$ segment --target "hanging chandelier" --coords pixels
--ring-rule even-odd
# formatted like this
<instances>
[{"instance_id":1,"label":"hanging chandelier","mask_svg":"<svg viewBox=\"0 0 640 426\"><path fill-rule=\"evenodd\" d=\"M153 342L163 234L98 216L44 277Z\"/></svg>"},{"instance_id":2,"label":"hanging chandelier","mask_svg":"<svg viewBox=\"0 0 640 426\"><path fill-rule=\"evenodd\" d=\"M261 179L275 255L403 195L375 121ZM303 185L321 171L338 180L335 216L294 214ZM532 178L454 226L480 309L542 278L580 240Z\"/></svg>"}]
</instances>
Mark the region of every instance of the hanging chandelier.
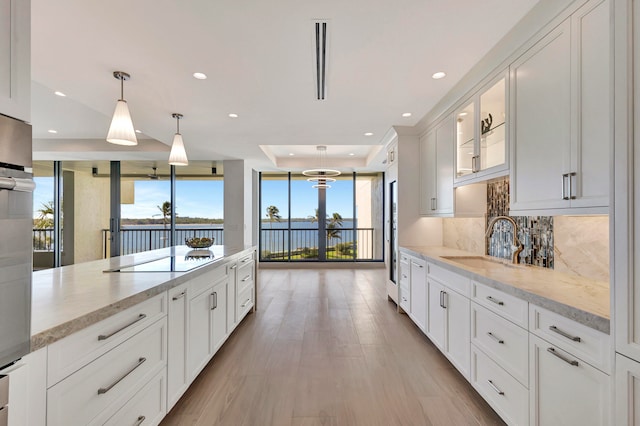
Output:
<instances>
[{"instance_id":1,"label":"hanging chandelier","mask_svg":"<svg viewBox=\"0 0 640 426\"><path fill-rule=\"evenodd\" d=\"M341 172L336 170L325 168L326 146L317 146L317 150L319 154L320 168L305 170L301 173L308 177L307 181L315 183L312 188L321 189L331 188L332 187L328 184L336 181L335 177L339 176Z\"/></svg>"},{"instance_id":2,"label":"hanging chandelier","mask_svg":"<svg viewBox=\"0 0 640 426\"><path fill-rule=\"evenodd\" d=\"M134 128L126 100L124 98L124 81L129 79L130 75L128 73L121 71L113 71L113 77L121 81L121 93L120 98L117 102L116 106L106 140L111 143L115 144L132 146L138 144Z\"/></svg>"}]
</instances>

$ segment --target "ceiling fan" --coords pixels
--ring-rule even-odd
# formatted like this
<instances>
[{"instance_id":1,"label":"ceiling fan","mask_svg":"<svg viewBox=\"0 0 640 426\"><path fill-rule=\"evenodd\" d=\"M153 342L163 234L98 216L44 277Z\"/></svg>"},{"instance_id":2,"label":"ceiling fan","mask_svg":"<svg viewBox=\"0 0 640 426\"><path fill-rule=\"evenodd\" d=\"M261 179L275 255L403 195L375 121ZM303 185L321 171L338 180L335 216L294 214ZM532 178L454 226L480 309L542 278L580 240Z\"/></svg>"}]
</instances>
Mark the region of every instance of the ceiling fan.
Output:
<instances>
[{"instance_id":1,"label":"ceiling fan","mask_svg":"<svg viewBox=\"0 0 640 426\"><path fill-rule=\"evenodd\" d=\"M153 172L152 174L147 174L147 177L152 180L158 180L159 178L159 176L157 174L157 168L152 166Z\"/></svg>"}]
</instances>

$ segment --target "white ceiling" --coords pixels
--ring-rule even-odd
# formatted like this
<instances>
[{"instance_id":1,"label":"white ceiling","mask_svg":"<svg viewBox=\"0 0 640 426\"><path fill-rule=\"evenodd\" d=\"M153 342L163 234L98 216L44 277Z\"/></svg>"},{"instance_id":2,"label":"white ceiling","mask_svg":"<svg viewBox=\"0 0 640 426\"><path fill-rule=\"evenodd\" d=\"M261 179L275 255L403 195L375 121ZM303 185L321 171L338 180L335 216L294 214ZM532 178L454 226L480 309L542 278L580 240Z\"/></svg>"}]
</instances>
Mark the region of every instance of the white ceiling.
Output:
<instances>
[{"instance_id":1,"label":"white ceiling","mask_svg":"<svg viewBox=\"0 0 640 426\"><path fill-rule=\"evenodd\" d=\"M326 160L354 170L380 170L383 163L371 160L379 150L382 137L392 125L415 125L450 88L533 7L538 0L326 0L321 2L209 0L115 0L107 1L65 0L32 0L32 120L36 149L35 158L44 159L166 159L167 149L150 146L158 142L146 141L144 152L137 152L137 147L112 149L104 140L119 91L119 81L112 77L113 70L127 71L132 77L124 86L135 127L144 133L141 137L170 144L176 127L170 113L182 113L181 129L189 158L204 160L245 159L260 171L294 167L288 152L296 152L298 166L303 167L302 157L315 165L316 145L328 145L328 153L345 144L342 160ZM315 100L312 24L315 19L329 20L328 96L324 102ZM430 76L437 71L445 71L448 77L435 81ZM208 80L195 80L191 73L206 72ZM53 95L56 90L68 95L63 98ZM405 112L413 113L408 119L400 115ZM239 118L229 118L228 113L237 113Z\"/></svg>"}]
</instances>

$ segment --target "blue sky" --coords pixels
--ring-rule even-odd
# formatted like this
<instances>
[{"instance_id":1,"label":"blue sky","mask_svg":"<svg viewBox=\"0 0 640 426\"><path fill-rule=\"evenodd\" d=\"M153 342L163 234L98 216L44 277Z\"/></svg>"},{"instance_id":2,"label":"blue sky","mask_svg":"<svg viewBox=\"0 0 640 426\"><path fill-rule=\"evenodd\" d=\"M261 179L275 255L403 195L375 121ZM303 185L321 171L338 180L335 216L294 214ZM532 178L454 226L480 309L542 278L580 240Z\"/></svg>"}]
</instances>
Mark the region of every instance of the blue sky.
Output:
<instances>
[{"instance_id":1,"label":"blue sky","mask_svg":"<svg viewBox=\"0 0 640 426\"><path fill-rule=\"evenodd\" d=\"M312 183L302 180L291 180L291 218L305 218L309 216L313 216L318 203L318 196L317 189L312 188ZM330 184L331 188L327 190L327 212L330 216L332 212L338 212L345 218L351 218L353 214L353 182L350 178L349 180L339 180ZM266 218L266 208L271 205L275 205L278 209L283 219L288 217L288 180L264 180L262 183L262 195L261 218Z\"/></svg>"},{"instance_id":2,"label":"blue sky","mask_svg":"<svg viewBox=\"0 0 640 426\"><path fill-rule=\"evenodd\" d=\"M195 181L177 180L176 185L176 209L179 217L186 217L223 218L224 211L223 202L223 182L218 180ZM157 206L170 199L170 181L150 180L146 181L135 181L135 204L122 204L121 209L122 218L139 218L162 217L157 216L160 212ZM34 218L39 216L38 210L42 207L42 204L53 200L53 177L35 177L36 187L34 194Z\"/></svg>"}]
</instances>

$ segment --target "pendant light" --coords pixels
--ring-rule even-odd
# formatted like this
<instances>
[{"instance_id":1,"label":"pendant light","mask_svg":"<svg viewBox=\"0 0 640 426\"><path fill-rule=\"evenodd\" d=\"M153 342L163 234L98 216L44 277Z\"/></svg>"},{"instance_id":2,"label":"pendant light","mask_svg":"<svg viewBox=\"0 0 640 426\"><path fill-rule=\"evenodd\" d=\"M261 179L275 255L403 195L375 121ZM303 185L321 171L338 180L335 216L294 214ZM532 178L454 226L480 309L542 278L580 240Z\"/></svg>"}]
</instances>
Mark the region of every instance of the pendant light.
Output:
<instances>
[{"instance_id":1,"label":"pendant light","mask_svg":"<svg viewBox=\"0 0 640 426\"><path fill-rule=\"evenodd\" d=\"M188 165L188 160L184 146L184 142L180 133L179 125L179 121L184 115L177 113L173 113L172 117L176 119L177 126L177 130L173 140L172 146L169 158L168 164L178 166L184 166Z\"/></svg>"},{"instance_id":2,"label":"pendant light","mask_svg":"<svg viewBox=\"0 0 640 426\"><path fill-rule=\"evenodd\" d=\"M130 75L128 73L120 71L115 71L113 74L114 78L119 79L121 83L121 94L120 98L117 102L106 140L111 143L119 145L125 145L132 146L138 144L134 128L127 104L126 100L124 99L123 90L124 81L130 79Z\"/></svg>"},{"instance_id":3,"label":"pendant light","mask_svg":"<svg viewBox=\"0 0 640 426\"><path fill-rule=\"evenodd\" d=\"M321 189L327 189L332 187L328 183L336 181L335 177L341 174L341 172L336 170L326 168L324 165L327 146L317 146L317 150L319 154L320 168L305 170L301 173L308 177L307 181L316 183L312 188Z\"/></svg>"}]
</instances>

